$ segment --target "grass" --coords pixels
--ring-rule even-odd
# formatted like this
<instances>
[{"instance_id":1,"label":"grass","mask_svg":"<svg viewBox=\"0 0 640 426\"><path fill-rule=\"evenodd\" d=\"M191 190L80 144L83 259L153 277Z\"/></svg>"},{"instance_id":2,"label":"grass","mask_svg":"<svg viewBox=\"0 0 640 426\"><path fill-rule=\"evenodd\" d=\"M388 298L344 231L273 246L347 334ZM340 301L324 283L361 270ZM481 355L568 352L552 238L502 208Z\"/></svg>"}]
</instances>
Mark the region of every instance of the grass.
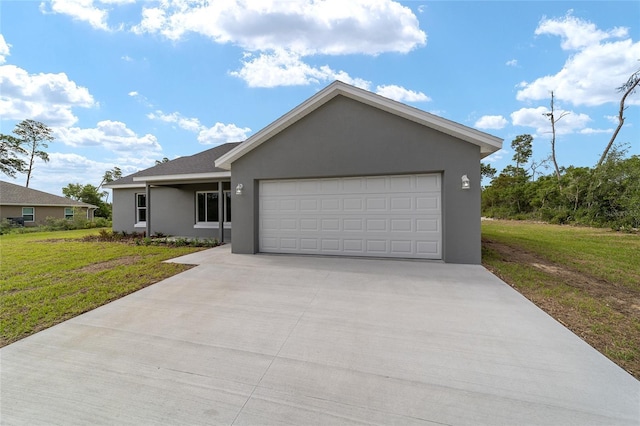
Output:
<instances>
[{"instance_id":1,"label":"grass","mask_svg":"<svg viewBox=\"0 0 640 426\"><path fill-rule=\"evenodd\" d=\"M99 229L0 235L0 347L8 344L157 282L190 268L191 266L162 262L169 259L197 251L203 248L135 245L117 242L81 241L88 235L98 234Z\"/></svg>"},{"instance_id":2,"label":"grass","mask_svg":"<svg viewBox=\"0 0 640 426\"><path fill-rule=\"evenodd\" d=\"M483 235L497 241L522 248L537 254L545 258L610 282L621 284L635 290L640 290L640 236L636 234L617 232L606 229L566 226L516 221L483 221L482 229Z\"/></svg>"},{"instance_id":3,"label":"grass","mask_svg":"<svg viewBox=\"0 0 640 426\"><path fill-rule=\"evenodd\" d=\"M483 264L489 269L598 350L636 377L640 379L640 235L615 232L610 230L554 225L515 221L483 221L482 227L483 245Z\"/></svg>"}]
</instances>

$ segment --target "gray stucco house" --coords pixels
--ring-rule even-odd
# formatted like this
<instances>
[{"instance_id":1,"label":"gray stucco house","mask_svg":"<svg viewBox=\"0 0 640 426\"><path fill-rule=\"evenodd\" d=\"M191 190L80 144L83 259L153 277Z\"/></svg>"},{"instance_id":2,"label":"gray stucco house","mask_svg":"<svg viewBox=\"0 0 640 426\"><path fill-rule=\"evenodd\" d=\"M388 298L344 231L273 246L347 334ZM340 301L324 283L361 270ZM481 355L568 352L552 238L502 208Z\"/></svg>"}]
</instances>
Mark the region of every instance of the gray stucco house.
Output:
<instances>
[{"instance_id":1,"label":"gray stucco house","mask_svg":"<svg viewBox=\"0 0 640 426\"><path fill-rule=\"evenodd\" d=\"M189 157L182 157L123 178L108 185L113 191L113 226L116 231L142 231L192 237L214 237L232 242L232 253L275 253L437 259L452 263L480 263L480 159L502 148L502 139L341 82L336 81L243 142L225 144Z\"/></svg>"}]
</instances>

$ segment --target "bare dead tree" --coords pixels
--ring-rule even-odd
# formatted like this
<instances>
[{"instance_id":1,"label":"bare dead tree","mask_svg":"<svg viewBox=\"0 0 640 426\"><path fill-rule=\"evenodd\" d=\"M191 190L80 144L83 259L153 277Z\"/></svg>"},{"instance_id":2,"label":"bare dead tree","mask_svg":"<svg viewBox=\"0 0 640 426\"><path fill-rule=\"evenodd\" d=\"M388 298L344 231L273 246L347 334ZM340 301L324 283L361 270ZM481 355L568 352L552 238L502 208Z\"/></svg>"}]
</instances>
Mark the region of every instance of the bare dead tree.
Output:
<instances>
[{"instance_id":1,"label":"bare dead tree","mask_svg":"<svg viewBox=\"0 0 640 426\"><path fill-rule=\"evenodd\" d=\"M597 169L605 160L615 140L625 121L624 112L626 108L625 103L628 96L635 92L640 84L640 69L631 75L625 84L617 88L618 92L622 92L623 94L620 100L618 118L618 124L608 144L604 150L596 166Z\"/></svg>"},{"instance_id":2,"label":"bare dead tree","mask_svg":"<svg viewBox=\"0 0 640 426\"><path fill-rule=\"evenodd\" d=\"M533 160L530 165L529 169L531 172L531 181L535 181L536 174L539 168L547 169L549 168L548 164L551 160L551 156L549 154L549 156L543 159L539 160Z\"/></svg>"},{"instance_id":3,"label":"bare dead tree","mask_svg":"<svg viewBox=\"0 0 640 426\"><path fill-rule=\"evenodd\" d=\"M560 172L557 161L556 156L555 148L556 138L556 123L561 119L567 115L569 115L569 112L563 112L557 117L555 117L554 100L554 93L555 92L551 91L551 99L550 106L551 108L549 113L545 113L544 115L549 118L552 127L552 131L551 150L552 148L551 157L552 161L554 165L555 171L558 181L561 179Z\"/></svg>"}]
</instances>

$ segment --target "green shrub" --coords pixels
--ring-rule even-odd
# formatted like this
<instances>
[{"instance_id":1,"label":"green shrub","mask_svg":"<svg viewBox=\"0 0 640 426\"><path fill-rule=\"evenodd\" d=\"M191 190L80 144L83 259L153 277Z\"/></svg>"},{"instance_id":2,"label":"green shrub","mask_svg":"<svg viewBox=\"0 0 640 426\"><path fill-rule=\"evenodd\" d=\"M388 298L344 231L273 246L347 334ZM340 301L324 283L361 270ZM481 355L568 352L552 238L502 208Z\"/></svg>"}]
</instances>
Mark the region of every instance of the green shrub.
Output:
<instances>
[{"instance_id":1,"label":"green shrub","mask_svg":"<svg viewBox=\"0 0 640 426\"><path fill-rule=\"evenodd\" d=\"M0 223L0 235L2 235L10 233L14 227L11 222L5 219L3 219Z\"/></svg>"}]
</instances>

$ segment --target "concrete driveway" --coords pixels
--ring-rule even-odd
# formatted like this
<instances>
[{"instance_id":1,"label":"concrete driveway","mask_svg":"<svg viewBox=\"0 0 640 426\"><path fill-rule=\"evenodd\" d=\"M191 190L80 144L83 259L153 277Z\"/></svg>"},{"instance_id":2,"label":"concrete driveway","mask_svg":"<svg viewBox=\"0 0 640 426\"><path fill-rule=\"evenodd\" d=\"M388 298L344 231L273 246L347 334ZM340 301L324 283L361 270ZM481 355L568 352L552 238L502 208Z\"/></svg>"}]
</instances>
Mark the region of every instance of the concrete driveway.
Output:
<instances>
[{"instance_id":1,"label":"concrete driveway","mask_svg":"<svg viewBox=\"0 0 640 426\"><path fill-rule=\"evenodd\" d=\"M637 425L640 421L640 383L480 266L425 262L261 255L231 255L228 245L175 260L200 266L0 350L0 423L5 424L135 424L312 425L387 424L410 425L445 424Z\"/></svg>"}]
</instances>

